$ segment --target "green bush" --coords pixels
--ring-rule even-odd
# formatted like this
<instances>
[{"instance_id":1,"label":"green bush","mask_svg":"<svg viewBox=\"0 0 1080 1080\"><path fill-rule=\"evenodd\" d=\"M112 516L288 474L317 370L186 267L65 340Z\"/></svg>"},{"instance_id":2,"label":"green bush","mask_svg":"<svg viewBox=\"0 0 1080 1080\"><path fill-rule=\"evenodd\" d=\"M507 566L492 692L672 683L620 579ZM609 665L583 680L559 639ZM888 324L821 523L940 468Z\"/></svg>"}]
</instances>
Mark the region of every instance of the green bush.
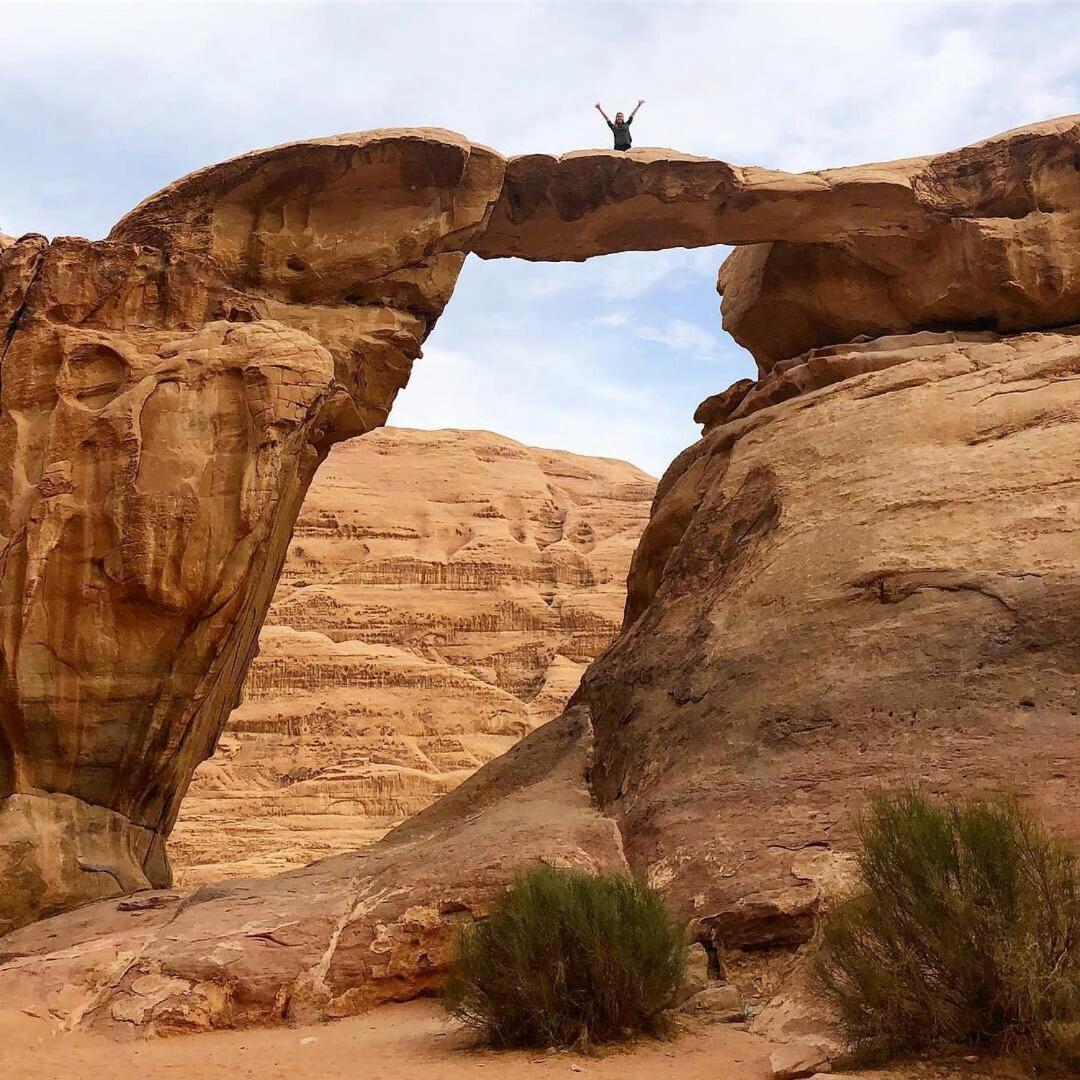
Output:
<instances>
[{"instance_id":1,"label":"green bush","mask_svg":"<svg viewBox=\"0 0 1080 1080\"><path fill-rule=\"evenodd\" d=\"M1030 1054L1032 1058L1063 1064L1080 1063L1080 879L1073 854L1012 798L1000 796L934 803L911 791L876 797L860 826L861 849L858 859L862 888L828 912L822 921L815 970L820 985L835 1006L858 1059L879 1061L903 1052L959 1044Z\"/></svg>"},{"instance_id":2,"label":"green bush","mask_svg":"<svg viewBox=\"0 0 1080 1080\"><path fill-rule=\"evenodd\" d=\"M464 926L458 936L456 958L446 989L446 1004L452 1014L497 1046L575 1046L582 1049L642 1032L656 1033L675 998L684 969L685 946L684 929L669 918L660 895L621 873L595 875L541 866L518 876L487 917Z\"/></svg>"}]
</instances>

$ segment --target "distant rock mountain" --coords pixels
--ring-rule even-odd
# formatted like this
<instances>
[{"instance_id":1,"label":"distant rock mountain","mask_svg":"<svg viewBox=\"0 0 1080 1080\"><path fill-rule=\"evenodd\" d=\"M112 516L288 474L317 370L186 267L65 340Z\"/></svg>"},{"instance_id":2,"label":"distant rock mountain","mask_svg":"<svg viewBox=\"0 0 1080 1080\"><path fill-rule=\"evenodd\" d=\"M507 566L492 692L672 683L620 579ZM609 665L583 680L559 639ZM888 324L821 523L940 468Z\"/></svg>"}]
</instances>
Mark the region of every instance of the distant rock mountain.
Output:
<instances>
[{"instance_id":1,"label":"distant rock mountain","mask_svg":"<svg viewBox=\"0 0 1080 1080\"><path fill-rule=\"evenodd\" d=\"M625 462L532 448L489 432L384 429L336 448L320 471L304 504L240 707L233 712L215 755L197 770L169 845L178 884L194 884L240 874L261 876L363 845L448 790L525 734L560 713L588 663L609 644L621 623L630 558L647 519L656 480Z\"/></svg>"}]
</instances>

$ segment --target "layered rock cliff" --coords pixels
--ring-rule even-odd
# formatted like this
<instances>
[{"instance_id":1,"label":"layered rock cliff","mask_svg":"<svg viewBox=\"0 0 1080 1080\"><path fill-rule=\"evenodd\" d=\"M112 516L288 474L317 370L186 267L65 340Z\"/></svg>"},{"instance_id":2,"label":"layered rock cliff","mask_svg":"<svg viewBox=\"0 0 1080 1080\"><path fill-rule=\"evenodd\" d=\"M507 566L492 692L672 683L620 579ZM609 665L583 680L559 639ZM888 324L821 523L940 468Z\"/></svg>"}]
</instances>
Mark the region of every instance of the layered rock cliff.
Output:
<instances>
[{"instance_id":1,"label":"layered rock cliff","mask_svg":"<svg viewBox=\"0 0 1080 1080\"><path fill-rule=\"evenodd\" d=\"M624 247L716 242L785 244L792 259L737 253L721 274L731 329L754 349L761 373L702 404L703 437L667 470L633 563L623 634L589 669L566 711L372 847L270 879L102 902L6 936L0 1004L52 995L69 1023L154 1030L333 1016L428 990L439 982L455 922L481 912L517 866L536 860L628 867L649 877L715 949L757 948L806 940L818 898L843 876L855 810L874 785L918 781L933 790L1012 784L1072 836L1080 838L1076 628L1080 611L1076 553L1080 366L1077 300L1068 238L1080 206L1080 124L1069 117L938 157L792 178L650 151L509 162L479 226L443 238L489 257L578 258ZM17 801L40 753L7 735L35 688L42 696L35 732L74 732L51 684L27 679L12 690L10 640L5 636L5 728ZM850 288L841 255L904 240L929 261L921 274L895 252L881 287ZM67 742L68 777L108 777L118 798L136 790L128 775L80 758ZM33 240L5 249L4 296L18 296ZM770 292L799 298L766 320L751 317ZM223 717L204 709L182 731L209 732ZM258 266L273 244L250 244L241 264ZM17 628L30 625L31 603L4 616ZM996 245L953 248L974 231ZM53 472L41 471L36 499L53 490ZM80 548L61 562L64 568L90 566ZM113 677L137 666L127 655L113 659ZM178 192L213 188L206 178L178 184ZM188 760L163 744L157 761ZM175 805L186 776L167 789ZM236 162L217 172L249 176ZM246 331L271 331L259 318Z\"/></svg>"},{"instance_id":2,"label":"layered rock cliff","mask_svg":"<svg viewBox=\"0 0 1080 1080\"><path fill-rule=\"evenodd\" d=\"M215 755L197 769L168 845L178 884L195 884L241 874L262 876L362 846L423 807L562 710L590 660L611 642L620 627L631 555L648 517L655 480L627 463L528 447L489 432L382 429L333 449L306 498L239 707L232 713Z\"/></svg>"}]
</instances>

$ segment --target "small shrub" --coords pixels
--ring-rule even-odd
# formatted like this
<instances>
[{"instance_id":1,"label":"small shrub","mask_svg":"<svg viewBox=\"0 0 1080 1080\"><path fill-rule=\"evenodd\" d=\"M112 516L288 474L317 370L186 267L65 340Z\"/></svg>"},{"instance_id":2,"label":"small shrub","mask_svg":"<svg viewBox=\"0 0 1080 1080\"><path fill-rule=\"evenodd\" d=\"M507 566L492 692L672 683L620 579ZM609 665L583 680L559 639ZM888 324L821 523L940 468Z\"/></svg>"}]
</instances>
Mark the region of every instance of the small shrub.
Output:
<instances>
[{"instance_id":1,"label":"small shrub","mask_svg":"<svg viewBox=\"0 0 1080 1080\"><path fill-rule=\"evenodd\" d=\"M915 792L876 797L859 827L862 846L858 859L863 889L835 906L823 919L814 971L821 986L834 1005L858 1059L880 1061L898 1053L961 1043L1029 1054L1035 1059L1063 1064L1080 1061L1080 893L1075 857L1015 800L999 796L933 804Z\"/></svg>"},{"instance_id":2,"label":"small shrub","mask_svg":"<svg viewBox=\"0 0 1080 1080\"><path fill-rule=\"evenodd\" d=\"M660 895L621 873L595 875L541 866L519 875L485 918L463 927L458 936L456 960L446 987L446 1004L452 1014L497 1046L575 1046L583 1049L641 1032L657 1032L677 992L684 968L685 944L683 928L669 918Z\"/></svg>"}]
</instances>

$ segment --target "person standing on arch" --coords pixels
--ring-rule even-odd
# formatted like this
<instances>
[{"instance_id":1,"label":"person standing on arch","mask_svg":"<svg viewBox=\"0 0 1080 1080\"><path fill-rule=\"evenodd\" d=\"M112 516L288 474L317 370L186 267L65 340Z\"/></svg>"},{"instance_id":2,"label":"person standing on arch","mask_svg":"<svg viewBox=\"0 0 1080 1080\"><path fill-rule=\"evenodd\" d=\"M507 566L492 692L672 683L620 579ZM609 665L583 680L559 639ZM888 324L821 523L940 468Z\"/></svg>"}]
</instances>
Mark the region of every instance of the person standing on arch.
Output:
<instances>
[{"instance_id":1,"label":"person standing on arch","mask_svg":"<svg viewBox=\"0 0 1080 1080\"><path fill-rule=\"evenodd\" d=\"M614 149L618 151L629 151L632 143L630 132L630 126L637 112L644 103L644 99L640 99L628 118L624 119L623 112L617 112L614 122L605 113L600 102L595 103L595 107L605 119L614 136Z\"/></svg>"}]
</instances>

